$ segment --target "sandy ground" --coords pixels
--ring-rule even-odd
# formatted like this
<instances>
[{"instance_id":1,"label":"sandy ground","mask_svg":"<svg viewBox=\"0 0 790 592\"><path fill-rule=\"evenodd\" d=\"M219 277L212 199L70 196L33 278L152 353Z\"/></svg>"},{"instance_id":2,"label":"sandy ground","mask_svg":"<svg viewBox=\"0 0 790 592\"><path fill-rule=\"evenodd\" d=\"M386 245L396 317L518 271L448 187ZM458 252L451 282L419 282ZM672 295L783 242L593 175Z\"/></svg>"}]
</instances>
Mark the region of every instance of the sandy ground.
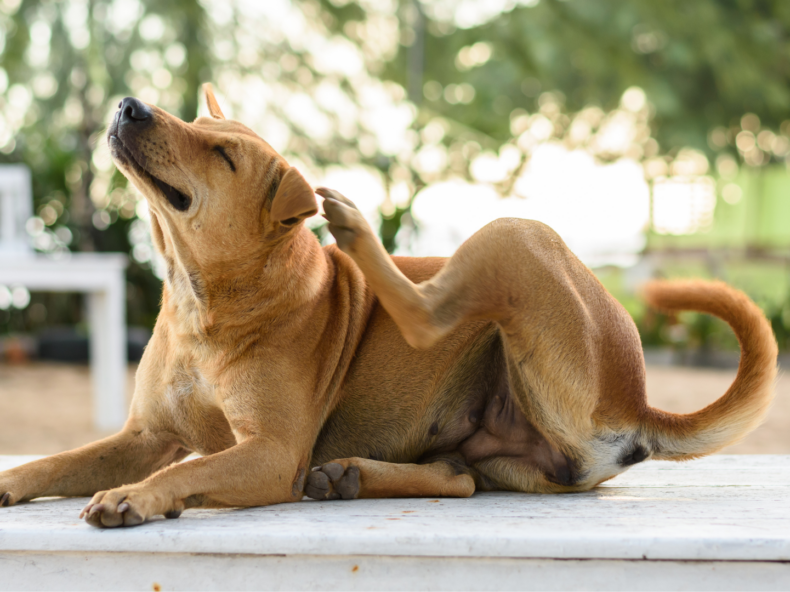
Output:
<instances>
[{"instance_id":1,"label":"sandy ground","mask_svg":"<svg viewBox=\"0 0 790 592\"><path fill-rule=\"evenodd\" d=\"M82 366L47 363L31 363L19 366L0 365L0 454L51 454L77 447L109 434L94 430L91 424L91 401L88 367ZM735 371L653 366L648 368L648 392L651 405L664 410L685 413L700 409L724 393L735 375ZM781 375L778 382L776 400L767 420L762 426L743 441L722 451L724 453L775 453L790 454L790 375ZM133 391L135 367L130 367L128 373L128 389L130 396Z\"/></svg>"}]
</instances>

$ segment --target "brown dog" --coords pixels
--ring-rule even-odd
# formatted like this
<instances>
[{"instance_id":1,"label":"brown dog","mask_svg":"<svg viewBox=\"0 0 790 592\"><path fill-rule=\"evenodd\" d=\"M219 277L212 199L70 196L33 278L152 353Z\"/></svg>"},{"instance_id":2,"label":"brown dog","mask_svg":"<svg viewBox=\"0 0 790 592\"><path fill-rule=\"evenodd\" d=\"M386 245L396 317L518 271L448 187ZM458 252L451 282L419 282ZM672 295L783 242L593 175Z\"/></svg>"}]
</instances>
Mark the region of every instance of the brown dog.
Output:
<instances>
[{"instance_id":1,"label":"brown dog","mask_svg":"<svg viewBox=\"0 0 790 592\"><path fill-rule=\"evenodd\" d=\"M586 490L648 458L681 460L709 454L744 436L764 415L772 398L777 349L770 327L758 308L744 295L716 282L651 283L645 292L650 303L666 310L692 309L717 315L731 324L742 345L742 360L734 384L722 398L696 414L674 415L650 408L646 403L644 363L639 337L631 318L549 228L535 221L500 219L477 232L450 260L390 258L353 204L332 190L318 190L338 246L322 248L302 220L318 211L313 189L272 148L243 125L224 119L209 87L205 93L212 116L188 124L135 99L125 98L109 130L108 141L117 166L148 197L155 245L168 264L161 313L139 369L129 420L121 433L89 445L0 473L0 506L43 496L94 496L82 514L94 526L134 525L157 515L176 518L184 508L250 506L299 501L304 493L316 499L412 496L469 496L477 489L551 493ZM178 464L192 450L203 457Z\"/></svg>"}]
</instances>

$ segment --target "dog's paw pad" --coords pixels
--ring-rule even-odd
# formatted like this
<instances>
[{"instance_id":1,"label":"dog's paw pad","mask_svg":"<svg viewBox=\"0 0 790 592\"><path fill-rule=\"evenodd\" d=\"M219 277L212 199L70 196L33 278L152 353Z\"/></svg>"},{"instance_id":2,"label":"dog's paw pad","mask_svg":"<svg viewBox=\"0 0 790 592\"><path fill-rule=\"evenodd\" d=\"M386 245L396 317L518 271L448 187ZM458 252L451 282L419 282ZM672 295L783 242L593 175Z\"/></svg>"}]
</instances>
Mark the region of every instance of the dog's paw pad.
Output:
<instances>
[{"instance_id":1,"label":"dog's paw pad","mask_svg":"<svg viewBox=\"0 0 790 592\"><path fill-rule=\"evenodd\" d=\"M317 467L308 475L305 490L306 495L316 500L355 499L359 492L359 481L360 472L358 467L349 467L345 470L340 463L328 463L322 466Z\"/></svg>"},{"instance_id":2,"label":"dog's paw pad","mask_svg":"<svg viewBox=\"0 0 790 592\"><path fill-rule=\"evenodd\" d=\"M359 468L351 466L347 469L342 477L335 485L336 492L339 493L342 499L353 499L357 497L360 487L359 479L360 473Z\"/></svg>"},{"instance_id":3,"label":"dog's paw pad","mask_svg":"<svg viewBox=\"0 0 790 592\"><path fill-rule=\"evenodd\" d=\"M316 192L324 198L324 216L329 222L328 229L335 238L339 247L343 249L354 243L358 236L365 233L369 227L363 216L352 202L337 192L326 188L319 188Z\"/></svg>"},{"instance_id":4,"label":"dog's paw pad","mask_svg":"<svg viewBox=\"0 0 790 592\"><path fill-rule=\"evenodd\" d=\"M328 476L333 483L337 481L343 477L345 470L341 464L332 462L326 464L321 467L321 471Z\"/></svg>"}]
</instances>

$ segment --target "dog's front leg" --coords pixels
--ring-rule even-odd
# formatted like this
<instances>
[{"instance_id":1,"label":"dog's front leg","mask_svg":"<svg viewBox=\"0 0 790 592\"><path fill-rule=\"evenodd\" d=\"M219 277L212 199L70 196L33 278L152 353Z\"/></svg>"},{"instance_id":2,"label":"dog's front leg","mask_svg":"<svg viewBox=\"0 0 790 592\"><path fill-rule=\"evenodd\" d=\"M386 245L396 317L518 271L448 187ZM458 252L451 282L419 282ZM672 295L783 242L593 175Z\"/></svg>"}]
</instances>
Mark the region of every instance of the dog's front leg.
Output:
<instances>
[{"instance_id":1,"label":"dog's front leg","mask_svg":"<svg viewBox=\"0 0 790 592\"><path fill-rule=\"evenodd\" d=\"M122 432L109 437L73 450L28 463L0 473L0 506L7 506L39 497L56 496L89 496L100 490L143 479L155 471L188 455L172 434L158 433L129 422Z\"/></svg>"},{"instance_id":2,"label":"dog's front leg","mask_svg":"<svg viewBox=\"0 0 790 592\"><path fill-rule=\"evenodd\" d=\"M91 525L108 527L134 525L156 516L177 517L186 508L252 507L301 500L309 461L320 426L323 401L317 392L316 377L321 379L325 373L311 364L313 359L304 357L303 351L316 351L319 341L314 334L307 332L295 335L283 332L272 340L246 351L245 357L225 366L213 376L216 398L238 443L222 451L165 468L139 483L97 493L82 514Z\"/></svg>"},{"instance_id":3,"label":"dog's front leg","mask_svg":"<svg viewBox=\"0 0 790 592\"><path fill-rule=\"evenodd\" d=\"M162 515L168 518L176 518L186 508L250 507L298 501L302 498L308 452L302 454L263 437L252 437L231 448L219 453L168 467L139 483L97 493L81 513L92 526L108 527L137 525L154 516Z\"/></svg>"}]
</instances>

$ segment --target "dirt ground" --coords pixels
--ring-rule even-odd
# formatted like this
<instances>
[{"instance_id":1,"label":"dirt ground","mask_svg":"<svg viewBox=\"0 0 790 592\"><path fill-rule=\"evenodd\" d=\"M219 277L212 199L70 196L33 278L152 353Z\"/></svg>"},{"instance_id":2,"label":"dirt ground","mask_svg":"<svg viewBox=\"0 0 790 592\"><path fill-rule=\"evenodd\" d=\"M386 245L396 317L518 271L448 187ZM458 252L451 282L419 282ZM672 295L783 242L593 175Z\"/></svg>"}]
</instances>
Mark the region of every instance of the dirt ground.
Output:
<instances>
[{"instance_id":1,"label":"dirt ground","mask_svg":"<svg viewBox=\"0 0 790 592\"><path fill-rule=\"evenodd\" d=\"M51 454L77 447L109 434L94 430L91 424L91 404L89 374L87 366L47 363L29 363L24 365L14 366L0 364L0 454ZM647 387L650 405L668 411L686 413L702 408L724 393L735 375L735 370L720 370L655 366L649 366ZM743 441L722 451L726 453L790 454L790 376L782 374L778 380L776 401L766 422ZM128 393L133 393L135 367L130 367L128 373Z\"/></svg>"}]
</instances>

